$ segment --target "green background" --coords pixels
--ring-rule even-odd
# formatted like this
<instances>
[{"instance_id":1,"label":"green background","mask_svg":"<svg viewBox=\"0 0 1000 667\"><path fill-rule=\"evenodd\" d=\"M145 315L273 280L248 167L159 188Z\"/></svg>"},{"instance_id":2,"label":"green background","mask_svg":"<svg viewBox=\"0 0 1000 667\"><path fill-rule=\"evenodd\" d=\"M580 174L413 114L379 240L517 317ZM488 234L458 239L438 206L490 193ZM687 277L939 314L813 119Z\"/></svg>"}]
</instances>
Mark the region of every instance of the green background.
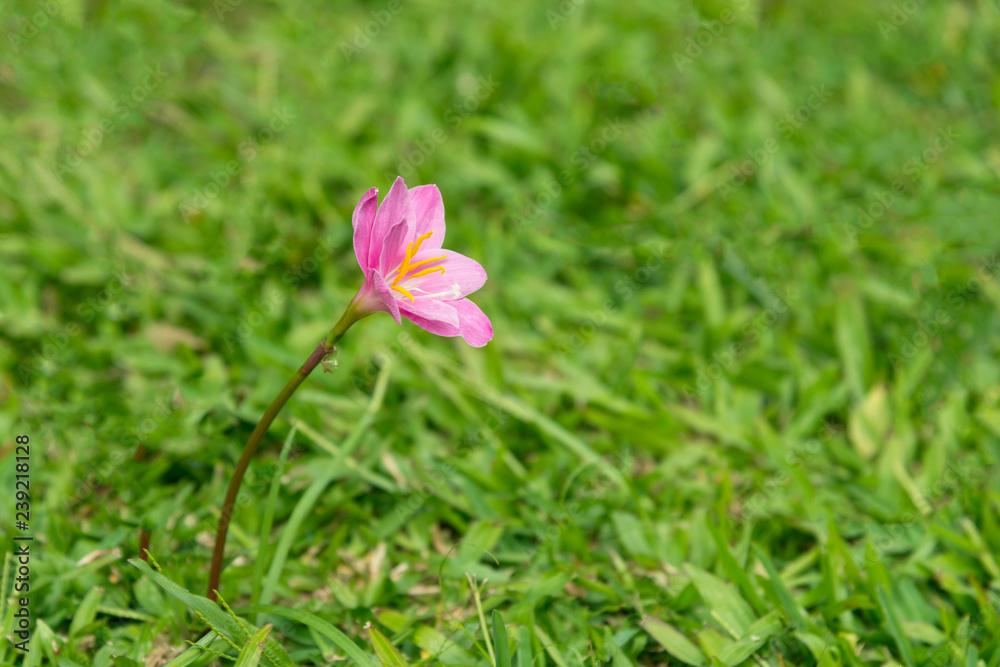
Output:
<instances>
[{"instance_id":1,"label":"green background","mask_svg":"<svg viewBox=\"0 0 1000 667\"><path fill-rule=\"evenodd\" d=\"M514 664L999 665L1000 661L1000 483L1000 256L1000 9L992 2L636 2L448 3L430 0L355 3L16 2L4 4L0 53L0 489L0 531L35 536L31 566L33 649L27 658L0 640L4 664L110 665L114 655L161 665L200 637L207 623L134 566L140 524L152 531L151 550L167 579L203 595L219 503L241 447L272 397L334 323L362 282L351 245L350 211L369 186L437 184L444 196L450 248L481 261L490 278L474 299L493 320L495 340L481 350L376 315L354 326L340 347L336 371L313 374L281 414L254 462L230 537L221 593L234 608L261 598L323 618L373 656L380 631L410 663L490 664L494 608L503 615ZM241 612L257 625L276 623L265 661L316 664L345 653L338 641L300 621ZM27 534L14 527L15 434L31 435L31 520ZM235 656L253 631L233 626L212 647ZM0 628L10 638L17 604L2 605ZM143 464L130 462L139 443L154 454Z\"/></svg>"}]
</instances>

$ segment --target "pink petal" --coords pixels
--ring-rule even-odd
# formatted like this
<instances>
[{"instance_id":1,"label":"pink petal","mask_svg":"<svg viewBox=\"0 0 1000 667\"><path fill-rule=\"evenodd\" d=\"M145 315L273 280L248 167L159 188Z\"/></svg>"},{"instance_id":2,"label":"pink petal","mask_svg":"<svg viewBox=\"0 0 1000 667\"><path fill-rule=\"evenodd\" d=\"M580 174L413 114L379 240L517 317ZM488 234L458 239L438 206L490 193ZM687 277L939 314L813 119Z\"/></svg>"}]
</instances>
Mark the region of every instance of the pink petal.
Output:
<instances>
[{"instance_id":1,"label":"pink petal","mask_svg":"<svg viewBox=\"0 0 1000 667\"><path fill-rule=\"evenodd\" d=\"M408 236L412 235L412 226L405 217L389 230L382 243L380 259L378 264L381 275L387 275L400 266L405 254L408 241Z\"/></svg>"},{"instance_id":2,"label":"pink petal","mask_svg":"<svg viewBox=\"0 0 1000 667\"><path fill-rule=\"evenodd\" d=\"M399 307L391 289L379 273L375 268L370 268L368 274L369 279L375 292L385 309L383 312L387 312L394 318L397 324L402 324L401 320Z\"/></svg>"},{"instance_id":3,"label":"pink petal","mask_svg":"<svg viewBox=\"0 0 1000 667\"><path fill-rule=\"evenodd\" d=\"M408 208L407 188L402 178L398 176L378 208L372 227L368 255L368 267L376 266L380 259L384 239L391 229L401 221Z\"/></svg>"},{"instance_id":4,"label":"pink petal","mask_svg":"<svg viewBox=\"0 0 1000 667\"><path fill-rule=\"evenodd\" d=\"M458 325L449 322L427 318L404 310L403 313L408 319L421 328L431 333L447 337L451 337L458 336L460 332ZM454 310L454 308L450 303L448 305Z\"/></svg>"},{"instance_id":5,"label":"pink petal","mask_svg":"<svg viewBox=\"0 0 1000 667\"><path fill-rule=\"evenodd\" d=\"M457 332L459 325L459 318L452 302L433 299L416 299L412 302L402 294L398 302L401 313L410 319L416 316L428 321L432 321L449 325ZM454 333L445 335L457 335Z\"/></svg>"},{"instance_id":6,"label":"pink petal","mask_svg":"<svg viewBox=\"0 0 1000 667\"><path fill-rule=\"evenodd\" d=\"M492 325L487 317L474 303L467 299L440 303L455 310L459 318L458 327L449 322L429 318L407 311L409 303L402 306L402 310L405 316L420 327L434 334L447 337L462 336L467 343L475 347L482 347L492 339L493 335Z\"/></svg>"},{"instance_id":7,"label":"pink petal","mask_svg":"<svg viewBox=\"0 0 1000 667\"><path fill-rule=\"evenodd\" d=\"M481 265L476 261L453 251L437 249L426 250L422 249L412 259L411 264L415 265L420 261L444 255L446 259L419 266L411 273L418 273L422 270L438 266L444 267L444 273L436 272L414 278L405 278L398 283L416 297L424 296L423 300L427 300L427 295L437 295L431 298L448 301L461 298L481 288L487 279L487 274Z\"/></svg>"},{"instance_id":8,"label":"pink petal","mask_svg":"<svg viewBox=\"0 0 1000 667\"><path fill-rule=\"evenodd\" d=\"M421 247L425 249L434 249L442 247L445 234L445 220L443 198L437 186L432 184L415 187L409 190L409 198L414 211L415 231L415 239L429 231L433 232L432 236L425 241Z\"/></svg>"},{"instance_id":9,"label":"pink petal","mask_svg":"<svg viewBox=\"0 0 1000 667\"><path fill-rule=\"evenodd\" d=\"M458 313L460 334L467 343L474 347L481 347L487 344L493 337L493 328L489 319L475 303L468 299L462 299L450 303L455 307Z\"/></svg>"},{"instance_id":10,"label":"pink petal","mask_svg":"<svg viewBox=\"0 0 1000 667\"><path fill-rule=\"evenodd\" d=\"M352 223L354 232L353 237L354 249L361 269L366 272L370 265L368 259L373 224L376 214L378 194L378 188L373 187L364 194L355 207L352 218Z\"/></svg>"}]
</instances>

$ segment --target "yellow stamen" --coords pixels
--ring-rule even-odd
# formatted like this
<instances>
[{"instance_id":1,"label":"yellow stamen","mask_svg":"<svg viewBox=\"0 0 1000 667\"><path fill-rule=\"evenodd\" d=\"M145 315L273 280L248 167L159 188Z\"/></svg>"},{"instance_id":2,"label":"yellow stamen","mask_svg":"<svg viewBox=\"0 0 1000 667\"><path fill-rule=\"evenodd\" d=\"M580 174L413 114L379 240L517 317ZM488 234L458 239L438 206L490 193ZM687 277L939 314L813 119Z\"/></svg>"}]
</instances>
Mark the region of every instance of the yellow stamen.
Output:
<instances>
[{"instance_id":1,"label":"yellow stamen","mask_svg":"<svg viewBox=\"0 0 1000 667\"><path fill-rule=\"evenodd\" d=\"M434 231L428 231L426 234L422 235L408 245L404 258L398 270L398 274L393 283L393 288L411 268L410 261L419 250L422 242L432 235ZM420 262L419 266L426 262Z\"/></svg>"},{"instance_id":2,"label":"yellow stamen","mask_svg":"<svg viewBox=\"0 0 1000 667\"><path fill-rule=\"evenodd\" d=\"M440 266L437 267L429 268L414 274L410 275L409 278L416 278L433 273L439 271L443 274L445 273L445 268Z\"/></svg>"},{"instance_id":3,"label":"yellow stamen","mask_svg":"<svg viewBox=\"0 0 1000 667\"><path fill-rule=\"evenodd\" d=\"M434 231L429 231L408 245L404 258L391 285L391 289L399 292L408 298L413 303L416 298L406 289L399 286L400 281L406 278L416 278L440 271L443 275L446 269L441 266L426 268L411 275L407 276L410 271L447 258L447 256L435 257L411 263L412 259L419 250L422 242L432 235Z\"/></svg>"},{"instance_id":4,"label":"yellow stamen","mask_svg":"<svg viewBox=\"0 0 1000 667\"><path fill-rule=\"evenodd\" d=\"M446 259L448 256L440 256L442 257L437 257L419 261L415 263L407 265L405 272L401 270L399 277L401 278L405 273L430 263Z\"/></svg>"},{"instance_id":5,"label":"yellow stamen","mask_svg":"<svg viewBox=\"0 0 1000 667\"><path fill-rule=\"evenodd\" d=\"M398 291L408 298L412 302L416 301L415 300L412 294L407 290L405 288L394 285L393 284L392 289Z\"/></svg>"}]
</instances>

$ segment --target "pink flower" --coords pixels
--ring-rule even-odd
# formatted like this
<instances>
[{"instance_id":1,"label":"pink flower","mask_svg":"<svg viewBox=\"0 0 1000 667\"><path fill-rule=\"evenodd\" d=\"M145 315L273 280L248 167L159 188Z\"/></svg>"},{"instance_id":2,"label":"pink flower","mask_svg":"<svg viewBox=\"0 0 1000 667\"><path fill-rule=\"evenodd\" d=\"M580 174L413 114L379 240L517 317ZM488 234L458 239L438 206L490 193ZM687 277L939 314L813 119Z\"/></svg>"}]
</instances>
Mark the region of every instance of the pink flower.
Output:
<instances>
[{"instance_id":1,"label":"pink flower","mask_svg":"<svg viewBox=\"0 0 1000 667\"><path fill-rule=\"evenodd\" d=\"M350 304L360 318L376 311L390 313L399 325L403 316L429 332L444 336L461 336L471 346L482 347L493 338L491 320L466 295L476 291L486 282L487 274L479 262L442 247L445 234L444 204L436 185L419 186L408 190L402 178L398 176L380 206L377 201L378 189L373 187L360 199L353 212L354 248L359 264L366 277L364 284Z\"/></svg>"}]
</instances>

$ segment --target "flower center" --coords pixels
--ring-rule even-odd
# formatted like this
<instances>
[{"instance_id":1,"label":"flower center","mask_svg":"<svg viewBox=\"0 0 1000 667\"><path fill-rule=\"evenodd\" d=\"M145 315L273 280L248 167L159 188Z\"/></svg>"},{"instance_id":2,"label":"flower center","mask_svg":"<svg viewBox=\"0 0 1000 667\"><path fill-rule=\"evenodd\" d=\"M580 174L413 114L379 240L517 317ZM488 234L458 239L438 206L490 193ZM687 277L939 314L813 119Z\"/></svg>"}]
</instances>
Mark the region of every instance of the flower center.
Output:
<instances>
[{"instance_id":1,"label":"flower center","mask_svg":"<svg viewBox=\"0 0 1000 667\"><path fill-rule=\"evenodd\" d=\"M412 262L413 257L419 250L422 243L432 235L434 231L428 231L408 245L404 258L396 272L396 276L391 285L391 289L400 292L412 302L416 299L406 288L399 285L400 281L416 278L436 272L445 273L444 267L440 266L424 268L410 275L408 273L432 263L446 259L447 256L435 257L416 262Z\"/></svg>"}]
</instances>

